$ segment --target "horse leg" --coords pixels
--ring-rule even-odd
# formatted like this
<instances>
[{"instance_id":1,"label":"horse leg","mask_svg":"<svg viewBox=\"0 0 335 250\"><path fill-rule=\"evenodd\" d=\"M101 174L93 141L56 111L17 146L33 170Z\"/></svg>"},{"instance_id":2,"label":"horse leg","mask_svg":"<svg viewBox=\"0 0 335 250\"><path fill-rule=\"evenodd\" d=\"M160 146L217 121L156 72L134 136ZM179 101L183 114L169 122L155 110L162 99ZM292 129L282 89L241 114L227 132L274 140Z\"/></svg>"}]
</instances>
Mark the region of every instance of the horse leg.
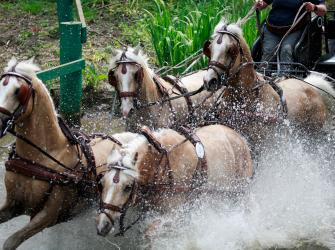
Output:
<instances>
[{"instance_id":1,"label":"horse leg","mask_svg":"<svg viewBox=\"0 0 335 250\"><path fill-rule=\"evenodd\" d=\"M64 196L64 192L62 192L58 186L55 186L49 198L46 202L42 210L37 213L25 227L15 233L6 240L3 247L4 250L11 250L15 249L23 242L34 235L46 228L56 223L59 213L62 208Z\"/></svg>"},{"instance_id":2,"label":"horse leg","mask_svg":"<svg viewBox=\"0 0 335 250\"><path fill-rule=\"evenodd\" d=\"M0 224L6 222L11 219L21 214L22 213L19 213L17 208L14 206L15 202L7 199L5 204L0 208Z\"/></svg>"}]
</instances>

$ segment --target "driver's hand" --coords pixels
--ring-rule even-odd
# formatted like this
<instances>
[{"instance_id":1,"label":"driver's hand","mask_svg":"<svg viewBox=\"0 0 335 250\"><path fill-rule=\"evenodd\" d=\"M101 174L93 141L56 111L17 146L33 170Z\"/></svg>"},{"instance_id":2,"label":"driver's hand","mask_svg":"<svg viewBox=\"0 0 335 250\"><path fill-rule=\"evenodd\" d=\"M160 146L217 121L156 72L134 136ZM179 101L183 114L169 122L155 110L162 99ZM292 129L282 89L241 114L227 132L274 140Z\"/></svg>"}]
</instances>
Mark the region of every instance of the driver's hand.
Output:
<instances>
[{"instance_id":1,"label":"driver's hand","mask_svg":"<svg viewBox=\"0 0 335 250\"><path fill-rule=\"evenodd\" d=\"M310 2L306 2L305 8L307 10L305 11L312 12L315 10L315 4L314 4Z\"/></svg>"},{"instance_id":2,"label":"driver's hand","mask_svg":"<svg viewBox=\"0 0 335 250\"><path fill-rule=\"evenodd\" d=\"M256 0L255 3L256 10L257 9L261 10L265 8L266 8L268 4L262 0Z\"/></svg>"}]
</instances>

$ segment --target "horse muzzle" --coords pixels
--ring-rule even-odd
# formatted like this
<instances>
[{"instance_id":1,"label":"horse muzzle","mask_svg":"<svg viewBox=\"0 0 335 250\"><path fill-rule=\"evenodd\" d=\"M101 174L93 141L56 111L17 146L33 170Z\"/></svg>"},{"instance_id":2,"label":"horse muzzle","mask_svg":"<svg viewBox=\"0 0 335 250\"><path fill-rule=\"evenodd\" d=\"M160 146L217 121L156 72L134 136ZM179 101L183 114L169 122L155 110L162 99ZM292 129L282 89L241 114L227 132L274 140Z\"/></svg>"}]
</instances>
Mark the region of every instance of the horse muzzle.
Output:
<instances>
[{"instance_id":1,"label":"horse muzzle","mask_svg":"<svg viewBox=\"0 0 335 250\"><path fill-rule=\"evenodd\" d=\"M103 213L99 215L97 225L97 234L104 237L107 236L110 232L114 232L115 231L114 224L108 217L106 214Z\"/></svg>"},{"instance_id":2,"label":"horse muzzle","mask_svg":"<svg viewBox=\"0 0 335 250\"><path fill-rule=\"evenodd\" d=\"M204 86L207 91L213 92L218 90L218 88L219 90L221 86L220 81L217 80L219 79L213 78L211 80L207 82L208 81L204 81Z\"/></svg>"}]
</instances>

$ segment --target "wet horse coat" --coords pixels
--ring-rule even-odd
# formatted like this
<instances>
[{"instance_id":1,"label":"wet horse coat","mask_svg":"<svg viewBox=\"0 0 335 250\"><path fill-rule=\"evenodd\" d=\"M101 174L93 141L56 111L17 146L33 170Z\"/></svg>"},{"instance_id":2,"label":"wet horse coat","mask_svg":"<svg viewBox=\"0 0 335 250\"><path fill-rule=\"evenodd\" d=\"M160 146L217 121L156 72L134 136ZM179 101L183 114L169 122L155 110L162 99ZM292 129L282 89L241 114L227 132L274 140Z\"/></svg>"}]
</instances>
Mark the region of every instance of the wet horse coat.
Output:
<instances>
[{"instance_id":1,"label":"wet horse coat","mask_svg":"<svg viewBox=\"0 0 335 250\"><path fill-rule=\"evenodd\" d=\"M206 88L211 89L215 89L223 77L223 81L226 87L221 103L224 103L219 109L219 120L225 118L231 122L231 126L238 129L248 136L256 144L258 144L266 139L271 139L274 133L274 128L279 124L283 124L284 117L283 107L278 94L262 76L257 73L254 68L250 51L243 37L241 28L234 24L227 24L223 19L216 27L213 36L212 42L205 45L204 50L205 54L210 58L209 68L204 78ZM287 79L276 83L282 88L287 105L288 110L287 117L292 127L296 128L302 133L314 134L319 132L325 123L327 116L327 102L320 93L320 91L309 84L325 90L335 96L335 92L331 84L321 77L311 75L304 80L292 79Z\"/></svg>"},{"instance_id":2,"label":"wet horse coat","mask_svg":"<svg viewBox=\"0 0 335 250\"><path fill-rule=\"evenodd\" d=\"M75 169L79 172L85 171L88 167L82 151L76 145L72 145L62 131L59 125L53 102L46 88L40 80L36 78L35 71L40 69L30 61L17 62L13 58L9 63L5 72L16 72L24 77L5 76L0 82L1 129L3 129L9 114L13 114L22 104L19 97L24 86L28 84L23 77L31 79L32 93L21 112L15 118L15 132L39 147L70 169ZM4 245L4 249L15 249L24 241L45 228L53 225L67 217L73 209L81 200L82 193L78 193L78 188L75 184L65 185L54 184L17 173L12 170L5 173L5 184L7 192L6 200L0 210L0 223L3 223L15 217L23 214L31 216L31 220L27 225L7 239ZM33 163L35 162L47 168L59 173L66 171L62 166L21 139L16 139L16 155ZM106 164L107 158L116 144L108 139L97 138L92 140L90 144L94 155L96 166ZM94 191L96 187L88 187L88 191Z\"/></svg>"},{"instance_id":3,"label":"wet horse coat","mask_svg":"<svg viewBox=\"0 0 335 250\"><path fill-rule=\"evenodd\" d=\"M169 102L159 103L162 100L182 94L176 83L189 92L198 90L203 84L203 77L206 71L199 71L187 76L181 78L174 83L164 80L153 72L148 66L147 59L138 48L129 48L126 50L113 50L111 59L109 76L110 82L115 88L121 101L121 109L123 116L127 119L128 129L126 130L136 131L139 125L146 125L152 128L170 127L177 124L192 123L195 127L198 122L198 118L205 116L211 108L215 99L216 93L212 95L210 92L204 91L193 96L189 100L182 97ZM149 102L157 102L157 105L146 106Z\"/></svg>"},{"instance_id":4,"label":"wet horse coat","mask_svg":"<svg viewBox=\"0 0 335 250\"><path fill-rule=\"evenodd\" d=\"M194 145L181 134L171 129L163 129L152 134L152 140L148 136L138 135L121 148L114 151L109 158L109 170L102 179L102 201L118 209L106 209L99 215L97 227L99 234L106 235L113 227L113 222L120 217L122 209L125 205L131 205L138 200L146 200L145 204L149 204L151 208L163 212L172 209L190 199L189 193L201 189L204 193L214 191L219 192L238 192L243 191L253 173L253 168L249 149L244 139L233 130L222 125L212 125L196 129L195 133L202 143L207 164L206 180L201 180L201 175L195 179L203 185L194 187L194 175L199 167L199 158L204 157L200 149L195 150Z\"/></svg>"}]
</instances>

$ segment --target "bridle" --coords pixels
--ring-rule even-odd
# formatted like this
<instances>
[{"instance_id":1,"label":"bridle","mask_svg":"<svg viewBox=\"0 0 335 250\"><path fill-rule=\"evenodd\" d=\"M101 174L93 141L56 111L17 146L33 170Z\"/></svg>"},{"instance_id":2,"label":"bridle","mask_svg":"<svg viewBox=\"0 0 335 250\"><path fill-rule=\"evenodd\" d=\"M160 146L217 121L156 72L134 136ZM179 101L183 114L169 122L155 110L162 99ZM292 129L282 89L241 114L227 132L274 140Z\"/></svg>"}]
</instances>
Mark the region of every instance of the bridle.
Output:
<instances>
[{"instance_id":1,"label":"bridle","mask_svg":"<svg viewBox=\"0 0 335 250\"><path fill-rule=\"evenodd\" d=\"M186 193L192 190L199 190L199 187L203 185L203 183L207 182L207 161L204 151L202 157L197 154L198 162L189 187L182 185L178 185L175 181L169 158L169 154L178 147L188 141L189 141L194 145L196 152L200 142L202 148L203 146L199 138L194 133L192 136L187 128L181 126L178 130L178 132L185 136L185 139L174 145L168 149L159 142L148 127L142 127L140 131L142 135L146 138L151 146L153 146L160 156L157 159L157 164L153 175L154 183L151 185L142 186L134 179L128 199L122 207L107 203L102 201L102 189L101 180L104 176L102 172L98 178L98 185L101 199L98 214L105 214L112 224L114 225L114 219L105 211L108 210L121 213L120 220L120 231L116 236L122 235L143 217L141 215L133 222L128 227L124 228L124 220L127 210L132 204L133 201L137 202L138 194L141 198L162 192L168 192L172 193L181 192ZM120 172L126 170L133 170L133 169L123 165L121 161L113 165L109 165L105 173L115 168L116 172L113 178L113 183L118 183L120 180ZM169 179L160 184L161 179L160 175L165 176Z\"/></svg>"},{"instance_id":2,"label":"bridle","mask_svg":"<svg viewBox=\"0 0 335 250\"><path fill-rule=\"evenodd\" d=\"M129 229L132 225L136 223L139 219L138 219L125 229L124 224L124 219L126 215L126 213L131 204L135 199L138 185L135 179L134 180L131 186L131 189L130 194L127 200L122 207L118 206L108 203L104 202L102 196L102 187L100 182L104 175L100 175L99 177L98 184L100 195L100 204L98 212L98 214L105 214L112 224L113 226L114 224L114 220L106 210L110 210L111 211L120 213L120 223L119 221L120 232L116 235L123 235L125 231ZM113 183L117 184L120 180L120 172L126 170L133 170L119 162L119 163L112 165L108 165L108 169L107 172L115 168L116 172L113 178Z\"/></svg>"},{"instance_id":3,"label":"bridle","mask_svg":"<svg viewBox=\"0 0 335 250\"><path fill-rule=\"evenodd\" d=\"M208 69L212 69L216 74L219 82L219 86L226 86L227 88L228 84L229 80L230 80L237 75L241 69L239 66L238 70L237 70L233 72L231 71L237 60L239 56L240 58L240 64L244 66L245 57L242 46L241 46L239 37L235 34L227 30L227 26L223 26L222 30L217 31L219 37L217 41L217 45L222 43L223 35L228 35L233 38L236 42L238 47L238 51L232 51L232 55L233 57L229 64L227 66L223 64L218 61L212 60L210 57L210 51L209 47L211 43L210 41L206 41L204 45L204 52L210 59L209 63L208 64ZM219 70L223 72L220 73Z\"/></svg>"},{"instance_id":4,"label":"bridle","mask_svg":"<svg viewBox=\"0 0 335 250\"><path fill-rule=\"evenodd\" d=\"M2 124L0 137L4 136L7 132L7 131L13 127L15 121L26 111L29 101L31 97L32 97L34 101L34 90L32 84L32 80L28 77L16 72L15 71L15 65L11 70L11 71L5 73L0 76L0 82L3 78L4 80L3 85L6 86L9 82L10 77L15 77L24 80L26 84L22 84L18 90L15 94L17 97L19 101L19 105L18 106L13 113L12 113L4 107L0 107L0 113L1 113L7 116L7 118L6 119L2 119Z\"/></svg>"},{"instance_id":5,"label":"bridle","mask_svg":"<svg viewBox=\"0 0 335 250\"><path fill-rule=\"evenodd\" d=\"M141 85L143 81L143 69L141 65L134 61L127 58L126 54L127 50L125 47L120 58L117 62L116 60L116 66L113 68L109 70L108 77L109 84L113 86L118 93L119 98L123 98L132 97L137 99L138 95L139 97ZM137 87L135 91L120 91L117 86L117 80L115 76L115 69L117 69L121 64L122 66L121 73L123 74L127 74L127 69L126 64L134 65L138 67L138 69L136 73L135 74L135 80L137 84Z\"/></svg>"}]
</instances>

